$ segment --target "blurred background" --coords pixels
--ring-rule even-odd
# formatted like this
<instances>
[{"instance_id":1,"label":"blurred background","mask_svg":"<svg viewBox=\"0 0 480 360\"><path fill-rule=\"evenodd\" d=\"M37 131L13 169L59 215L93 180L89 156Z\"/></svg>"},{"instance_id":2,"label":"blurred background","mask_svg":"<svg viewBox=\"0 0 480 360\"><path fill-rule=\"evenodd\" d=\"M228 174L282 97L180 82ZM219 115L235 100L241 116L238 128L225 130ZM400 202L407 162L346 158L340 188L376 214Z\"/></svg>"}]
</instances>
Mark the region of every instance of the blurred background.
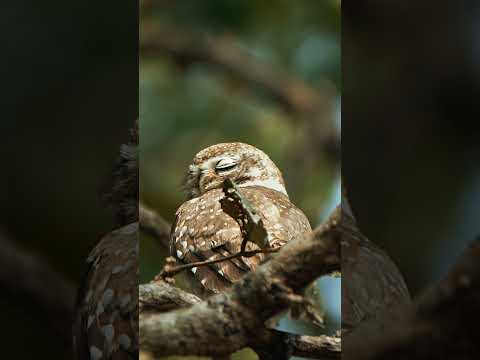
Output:
<instances>
[{"instance_id":1,"label":"blurred background","mask_svg":"<svg viewBox=\"0 0 480 360\"><path fill-rule=\"evenodd\" d=\"M41 256L74 287L84 272L84 260L94 243L113 226L111 215L103 206L98 195L140 105L141 125L141 198L169 221L184 198L180 186L187 165L198 150L221 141L244 140L266 151L282 170L292 199L316 226L338 202L340 107L342 103L342 174L349 186L352 205L364 232L394 258L414 295L442 276L465 246L480 233L479 107L480 83L480 9L476 1L436 2L429 0L417 4L376 0L342 2L342 69L340 65L340 1L278 1L274 3L235 1L185 1L159 0L141 2L140 81L138 77L137 3L97 2L66 3L58 1L6 3L0 11L2 55L0 60L2 116L0 123L2 164L0 180L0 229L3 237L21 251ZM49 321L26 299L19 300L14 289L1 289L3 355L8 359L59 358L58 344L48 331ZM151 239L144 237L141 248L141 281L149 281L161 268L165 254ZM338 322L338 300L338 281L331 281L322 292L322 302L327 307L327 325ZM308 332L313 330L287 323L286 328Z\"/></svg>"},{"instance_id":2,"label":"blurred background","mask_svg":"<svg viewBox=\"0 0 480 360\"><path fill-rule=\"evenodd\" d=\"M186 200L181 185L188 166L196 153L207 146L220 142L239 141L251 144L265 151L282 170L290 197L306 214L314 227L339 203L340 139L340 1L278 1L274 3L208 0L204 1L141 1L140 40L140 191L141 201L172 223L176 209ZM340 316L340 279L321 280L319 303L326 308L327 329L320 329L285 320L280 324L282 329L310 334L331 333L338 327ZM157 246L154 240L141 234L141 282L149 281L163 268L166 251ZM253 359L257 357L250 352L242 351L233 359ZM176 284L183 287L182 276L177 276Z\"/></svg>"},{"instance_id":3,"label":"blurred background","mask_svg":"<svg viewBox=\"0 0 480 360\"><path fill-rule=\"evenodd\" d=\"M138 115L138 23L136 2L119 3L107 0L101 3L89 1L78 3L67 3L60 1L48 1L41 4L31 1L13 2L2 4L0 41L2 45L0 98L2 113L0 122L2 166L0 172L0 250L4 256L11 245L22 252L40 257L70 285L72 291L65 295L72 300L78 284L85 270L85 260L90 250L102 235L110 231L113 225L112 216L100 201L101 187L109 175L121 143L128 139L128 129ZM65 355L64 339L69 339L69 319L62 319L68 327L62 334L52 333L51 325L60 319L51 318L36 306L35 300L24 296L21 289L24 283L38 280L38 286L55 296L56 284L51 284L42 273L24 277L15 272L7 273L6 263L0 260L0 290L2 357L9 359L72 359L71 354ZM3 288L8 279L13 279L14 288ZM17 263L19 269L27 264Z\"/></svg>"},{"instance_id":4,"label":"blurred background","mask_svg":"<svg viewBox=\"0 0 480 360\"><path fill-rule=\"evenodd\" d=\"M480 232L480 122L480 109L478 103L480 96L480 9L478 1L439 2L435 1L410 2L370 0L342 2L342 73L343 77L342 140L342 175L350 189L350 200L363 231L370 239L386 249L399 266L413 295L418 293L443 276L462 251Z\"/></svg>"}]
</instances>

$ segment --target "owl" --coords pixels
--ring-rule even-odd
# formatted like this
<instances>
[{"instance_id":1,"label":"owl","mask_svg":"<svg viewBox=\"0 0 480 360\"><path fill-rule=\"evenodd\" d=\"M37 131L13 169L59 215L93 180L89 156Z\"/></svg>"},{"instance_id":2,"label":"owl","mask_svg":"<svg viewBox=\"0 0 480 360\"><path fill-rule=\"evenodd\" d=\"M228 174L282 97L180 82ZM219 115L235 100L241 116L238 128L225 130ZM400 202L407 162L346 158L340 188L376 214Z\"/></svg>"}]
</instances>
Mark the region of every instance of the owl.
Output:
<instances>
[{"instance_id":1,"label":"owl","mask_svg":"<svg viewBox=\"0 0 480 360\"><path fill-rule=\"evenodd\" d=\"M342 220L341 225L344 233L341 250L342 254L342 306L342 328L345 334L362 322L382 315L382 313L398 306L411 303L408 289L402 275L396 265L386 252L381 249L359 231L355 218L346 195L346 191L342 188Z\"/></svg>"},{"instance_id":2,"label":"owl","mask_svg":"<svg viewBox=\"0 0 480 360\"><path fill-rule=\"evenodd\" d=\"M271 247L276 248L311 231L311 227L307 218L289 199L281 172L269 157L262 151L248 144L235 142L213 145L199 152L194 158L188 170L185 181L187 199L177 211L170 238L170 252L181 264L221 258L239 252L242 244L242 234L238 223L221 209L220 201L224 196L222 189L223 182L227 177L234 181L243 195L252 205L261 218L268 235L268 240ZM222 292L239 280L249 271L254 271L265 257L262 253L250 258L236 258L207 266L193 267L187 276L194 292L203 297ZM246 251L258 249L257 244L247 243Z\"/></svg>"},{"instance_id":3,"label":"owl","mask_svg":"<svg viewBox=\"0 0 480 360\"><path fill-rule=\"evenodd\" d=\"M137 154L138 134L138 120L131 131L129 143L121 146L120 153L110 179L109 191L104 197L113 209L116 221L116 228L101 238L88 256L85 273L78 291L73 326L73 346L76 360L123 360L138 359L138 256L139 252L138 231L138 158Z\"/></svg>"},{"instance_id":4,"label":"owl","mask_svg":"<svg viewBox=\"0 0 480 360\"><path fill-rule=\"evenodd\" d=\"M87 259L88 267L81 287L78 294L73 332L73 343L76 359L105 360L129 360L138 358L138 229L138 221L124 226L111 232L101 239L92 251Z\"/></svg>"}]
</instances>

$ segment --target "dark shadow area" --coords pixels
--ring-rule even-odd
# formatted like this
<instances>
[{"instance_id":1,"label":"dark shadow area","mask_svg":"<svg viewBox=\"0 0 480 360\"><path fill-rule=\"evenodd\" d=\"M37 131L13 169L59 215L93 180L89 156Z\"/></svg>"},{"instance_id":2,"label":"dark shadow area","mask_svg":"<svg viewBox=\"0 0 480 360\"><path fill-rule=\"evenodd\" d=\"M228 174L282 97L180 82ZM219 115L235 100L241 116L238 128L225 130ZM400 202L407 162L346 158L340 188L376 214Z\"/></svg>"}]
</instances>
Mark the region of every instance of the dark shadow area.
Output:
<instances>
[{"instance_id":1,"label":"dark shadow area","mask_svg":"<svg viewBox=\"0 0 480 360\"><path fill-rule=\"evenodd\" d=\"M350 199L362 230L375 242L385 248L396 260L404 274L411 290L415 295L428 284L442 276L464 248L480 231L480 224L473 218L478 214L480 193L479 144L480 129L478 99L480 94L479 49L480 40L477 29L480 12L473 2L463 1L440 5L436 2L428 1L417 5L376 1L343 3L343 34L342 45L344 97L342 111L343 120L342 165L343 176L350 189Z\"/></svg>"},{"instance_id":2,"label":"dark shadow area","mask_svg":"<svg viewBox=\"0 0 480 360\"><path fill-rule=\"evenodd\" d=\"M126 141L129 129L138 113L138 67L137 38L138 34L137 3L92 2L70 3L52 1L41 4L23 1L5 4L0 15L3 30L1 35L2 51L0 66L2 73L2 85L0 91L2 118L0 122L2 166L0 181L0 226L2 233L14 247L28 254L38 255L75 290L85 268L84 262L89 251L102 235L111 230L113 225L112 214L102 205L99 195L117 156L120 144ZM4 357L20 359L61 359L60 339L49 331L49 324L56 321L37 308L34 299L20 298L22 283L31 280L28 274L24 277L15 272L1 275L7 279L17 279L18 289L2 289L2 344L9 344L2 351ZM45 278L33 273L31 278L45 280L40 286L47 291L54 292L57 284L52 284ZM0 271L7 269L2 265Z\"/></svg>"},{"instance_id":3,"label":"dark shadow area","mask_svg":"<svg viewBox=\"0 0 480 360\"><path fill-rule=\"evenodd\" d=\"M362 232L372 241L387 251L399 267L419 310L398 311L380 326L358 328L355 345L364 344L352 349L356 359L435 358L477 358L478 341L471 329L473 318L469 314L477 313L478 295L477 269L470 264L477 250L474 241L480 233L478 215L480 208L480 130L478 101L480 94L479 50L480 40L479 34L480 6L475 1L425 1L414 3L373 1L344 1L342 5L342 65L343 87L342 116L342 175L349 190L350 201ZM461 276L468 279L468 290L462 291ZM344 342L344 355L349 353L348 344ZM467 250L459 264L459 256ZM425 289L435 287L426 294ZM350 275L344 274L344 282Z\"/></svg>"}]
</instances>

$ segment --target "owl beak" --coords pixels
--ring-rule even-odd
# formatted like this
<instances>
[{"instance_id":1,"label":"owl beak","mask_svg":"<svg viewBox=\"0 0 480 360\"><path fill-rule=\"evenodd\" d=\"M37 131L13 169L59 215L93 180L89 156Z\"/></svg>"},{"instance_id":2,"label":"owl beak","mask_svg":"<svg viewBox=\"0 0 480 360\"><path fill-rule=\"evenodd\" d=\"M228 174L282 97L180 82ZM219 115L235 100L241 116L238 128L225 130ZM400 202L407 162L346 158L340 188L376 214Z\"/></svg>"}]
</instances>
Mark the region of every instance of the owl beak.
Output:
<instances>
[{"instance_id":1,"label":"owl beak","mask_svg":"<svg viewBox=\"0 0 480 360\"><path fill-rule=\"evenodd\" d=\"M206 179L215 177L216 175L215 171L213 169L210 169L202 171L202 175L201 176L202 178L206 178Z\"/></svg>"},{"instance_id":2,"label":"owl beak","mask_svg":"<svg viewBox=\"0 0 480 360\"><path fill-rule=\"evenodd\" d=\"M214 170L209 169L202 173L200 180L200 184L201 192L203 193L214 188L218 186L219 182L218 177Z\"/></svg>"}]
</instances>

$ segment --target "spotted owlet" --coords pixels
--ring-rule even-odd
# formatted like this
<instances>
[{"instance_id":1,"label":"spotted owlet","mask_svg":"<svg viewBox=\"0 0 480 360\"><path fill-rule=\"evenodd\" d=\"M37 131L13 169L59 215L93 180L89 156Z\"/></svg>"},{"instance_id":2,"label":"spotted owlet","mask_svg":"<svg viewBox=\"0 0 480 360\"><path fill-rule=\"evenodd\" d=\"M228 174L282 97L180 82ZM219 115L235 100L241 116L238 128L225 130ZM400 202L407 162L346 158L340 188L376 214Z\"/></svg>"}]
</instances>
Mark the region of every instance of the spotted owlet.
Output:
<instances>
[{"instance_id":1,"label":"spotted owlet","mask_svg":"<svg viewBox=\"0 0 480 360\"><path fill-rule=\"evenodd\" d=\"M116 229L104 236L93 249L87 259L86 271L77 295L77 301L73 326L73 343L76 360L127 360L138 359L138 255L139 251L138 234L138 162L137 153L138 135L137 126L132 130L129 144L122 145L119 158L113 172L111 188L106 197L113 208L116 219Z\"/></svg>"},{"instance_id":2,"label":"spotted owlet","mask_svg":"<svg viewBox=\"0 0 480 360\"><path fill-rule=\"evenodd\" d=\"M275 248L312 230L307 218L289 199L281 172L269 157L262 151L250 145L242 143L221 143L202 150L195 156L186 176L185 185L188 199L177 211L171 235L170 246L171 254L180 262L189 263L222 257L239 252L241 247L242 239L240 228L236 221L222 210L219 200L224 197L222 186L224 179L229 178L235 182L243 195L252 205L262 219L267 233L270 246ZM192 269L188 276L194 291L201 296L222 292L248 272L256 269L265 255L260 254L249 258L238 258ZM256 244L247 243L247 250L259 249Z\"/></svg>"}]
</instances>

